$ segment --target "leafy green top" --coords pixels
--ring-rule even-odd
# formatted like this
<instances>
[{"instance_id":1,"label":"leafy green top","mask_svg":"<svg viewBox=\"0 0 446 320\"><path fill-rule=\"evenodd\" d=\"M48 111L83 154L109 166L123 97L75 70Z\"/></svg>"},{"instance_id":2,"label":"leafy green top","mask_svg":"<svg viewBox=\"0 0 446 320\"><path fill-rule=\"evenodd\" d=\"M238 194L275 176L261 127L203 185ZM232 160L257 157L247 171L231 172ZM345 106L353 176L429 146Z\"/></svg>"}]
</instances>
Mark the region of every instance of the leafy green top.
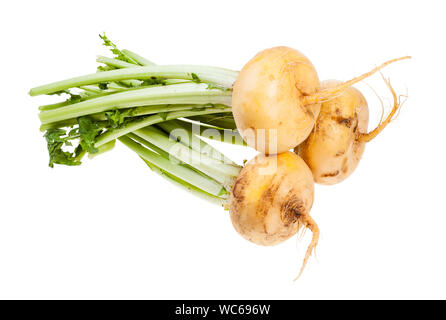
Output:
<instances>
[{"instance_id":1,"label":"leafy green top","mask_svg":"<svg viewBox=\"0 0 446 320\"><path fill-rule=\"evenodd\" d=\"M80 138L80 145L84 151L85 150L90 153L97 153L98 149L94 146L95 142L95 138L102 132L102 129L91 117L85 116L78 118L78 123L79 127L78 127Z\"/></svg>"},{"instance_id":2,"label":"leafy green top","mask_svg":"<svg viewBox=\"0 0 446 320\"><path fill-rule=\"evenodd\" d=\"M81 164L79 157L82 152L81 147L78 146L73 153L68 151L64 151L63 148L65 146L72 146L71 140L72 140L78 137L77 129L73 129L68 133L63 129L48 129L44 136L46 138L49 156L50 157L49 164L50 167L54 167L54 164L63 164L72 166Z\"/></svg>"},{"instance_id":3,"label":"leafy green top","mask_svg":"<svg viewBox=\"0 0 446 320\"><path fill-rule=\"evenodd\" d=\"M120 109L105 112L106 117L109 122L111 128L115 129L121 127L125 122L126 118L132 117L134 112L134 108L128 108L130 109L118 110Z\"/></svg>"},{"instance_id":4,"label":"leafy green top","mask_svg":"<svg viewBox=\"0 0 446 320\"><path fill-rule=\"evenodd\" d=\"M75 165L80 165L82 158L86 152L93 154L98 152L98 149L94 146L96 137L102 133L103 129L99 122L87 116L77 118L77 125L67 129L61 128L53 128L47 130L44 136L47 141L47 146L50 160L49 161L49 166L54 168L54 164ZM73 147L73 141L75 140L79 141L73 152L67 151L67 147Z\"/></svg>"}]
</instances>

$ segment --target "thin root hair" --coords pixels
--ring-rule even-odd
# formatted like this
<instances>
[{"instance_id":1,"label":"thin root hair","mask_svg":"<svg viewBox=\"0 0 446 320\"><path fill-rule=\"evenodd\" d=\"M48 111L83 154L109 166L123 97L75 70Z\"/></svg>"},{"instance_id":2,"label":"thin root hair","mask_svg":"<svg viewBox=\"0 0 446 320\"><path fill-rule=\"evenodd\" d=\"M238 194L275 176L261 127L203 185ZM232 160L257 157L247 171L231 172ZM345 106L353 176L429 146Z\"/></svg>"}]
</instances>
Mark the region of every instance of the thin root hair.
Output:
<instances>
[{"instance_id":1,"label":"thin root hair","mask_svg":"<svg viewBox=\"0 0 446 320\"><path fill-rule=\"evenodd\" d=\"M303 97L303 104L306 105L310 104L321 103L333 99L336 95L336 94L340 93L346 89L372 75L388 65L398 61L412 58L409 56L402 57L389 60L369 71L361 75L350 80L344 82L332 88L325 89L318 92L314 94Z\"/></svg>"},{"instance_id":2,"label":"thin root hair","mask_svg":"<svg viewBox=\"0 0 446 320\"><path fill-rule=\"evenodd\" d=\"M407 99L407 96L402 95L398 96L397 95L391 84L390 79L385 78L381 73L382 78L385 82L388 88L391 92L393 99L393 108L385 119L379 122L378 126L373 130L371 132L360 135L359 140L361 142L369 142L378 136L387 125L397 117L402 106ZM401 97L406 97L402 102Z\"/></svg>"},{"instance_id":3,"label":"thin root hair","mask_svg":"<svg viewBox=\"0 0 446 320\"><path fill-rule=\"evenodd\" d=\"M315 249L318 243L320 231L318 226L311 216L307 215L303 216L302 215L303 222L306 228L310 229L312 233L312 239L306 251L303 263L302 264L301 268L298 275L294 280L295 282L300 277L308 261Z\"/></svg>"},{"instance_id":4,"label":"thin root hair","mask_svg":"<svg viewBox=\"0 0 446 320\"><path fill-rule=\"evenodd\" d=\"M378 123L382 123L384 117L385 111L385 107L383 99L379 96L375 89L369 84L366 81L365 83L369 88L375 95L378 99L381 105L382 110L381 113L380 119Z\"/></svg>"}]
</instances>

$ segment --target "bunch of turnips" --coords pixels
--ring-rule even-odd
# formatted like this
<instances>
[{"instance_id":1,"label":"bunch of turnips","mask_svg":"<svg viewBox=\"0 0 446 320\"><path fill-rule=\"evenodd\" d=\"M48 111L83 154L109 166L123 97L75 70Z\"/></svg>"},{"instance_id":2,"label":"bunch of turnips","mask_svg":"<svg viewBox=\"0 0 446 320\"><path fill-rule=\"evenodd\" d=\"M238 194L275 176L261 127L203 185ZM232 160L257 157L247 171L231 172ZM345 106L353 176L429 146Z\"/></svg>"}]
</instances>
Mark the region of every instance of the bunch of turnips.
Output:
<instances>
[{"instance_id":1,"label":"bunch of turnips","mask_svg":"<svg viewBox=\"0 0 446 320\"><path fill-rule=\"evenodd\" d=\"M264 50L251 59L239 72L215 67L191 65L158 65L129 50L121 50L104 35L100 35L105 46L109 47L114 57L96 57L100 65L95 73L56 82L31 89L30 95L58 95L65 97L64 101L40 107L41 131L45 132L51 167L55 164L79 165L85 155L92 157L112 149L117 139L132 150L153 170L174 183L229 209L231 220L238 233L251 242L262 245L275 245L293 236L303 227L312 231L313 236L300 271L300 275L318 242L319 228L310 215L314 196L314 183L333 184L343 181L355 170L364 151L365 144L375 138L396 115L402 104L401 97L396 94L389 81L383 77L393 97L393 108L374 130L368 131L369 110L364 95L352 86L392 63L409 57L393 59L360 76L344 82L334 80L320 81L315 68L308 58L298 51L288 47L276 47ZM209 138L255 148L260 153L242 167L218 151L209 142Z\"/></svg>"}]
</instances>

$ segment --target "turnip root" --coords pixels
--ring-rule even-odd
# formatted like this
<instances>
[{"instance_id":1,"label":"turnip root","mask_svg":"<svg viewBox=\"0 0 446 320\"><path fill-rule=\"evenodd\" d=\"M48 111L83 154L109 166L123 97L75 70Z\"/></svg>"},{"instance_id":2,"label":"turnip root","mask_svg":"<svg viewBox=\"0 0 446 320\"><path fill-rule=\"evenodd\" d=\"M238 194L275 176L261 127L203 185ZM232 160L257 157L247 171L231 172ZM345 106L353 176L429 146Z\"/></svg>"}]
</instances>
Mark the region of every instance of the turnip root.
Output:
<instances>
[{"instance_id":1,"label":"turnip root","mask_svg":"<svg viewBox=\"0 0 446 320\"><path fill-rule=\"evenodd\" d=\"M244 138L248 145L265 154L274 154L288 151L304 140L312 130L320 109L320 103L306 105L302 103L302 97L316 93L319 88L319 80L315 69L311 62L301 53L291 48L285 47L274 47L260 52L243 67L233 87L232 106L233 115L239 131Z\"/></svg>"},{"instance_id":2,"label":"turnip root","mask_svg":"<svg viewBox=\"0 0 446 320\"><path fill-rule=\"evenodd\" d=\"M260 52L242 68L233 86L232 109L237 128L248 145L265 154L273 154L285 152L295 147L304 141L312 131L320 110L320 103L329 100L354 84L368 77L382 68L389 64L410 57L406 57L390 60L362 75L346 82L340 82L329 88L321 88L316 70L308 58L296 50L286 47L274 47Z\"/></svg>"},{"instance_id":3,"label":"turnip root","mask_svg":"<svg viewBox=\"0 0 446 320\"><path fill-rule=\"evenodd\" d=\"M346 179L356 168L364 151L365 144L377 136L387 125L392 119L402 104L388 80L384 79L393 96L394 102L393 108L385 120L381 120L376 129L367 134L369 116L369 112L366 100L360 91L352 87L346 89L335 98L322 103L321 110L314 129L307 139L299 146L295 150L309 166L313 174L316 183L329 185L336 184ZM341 82L334 80L330 80L321 82L322 88L327 89L338 86Z\"/></svg>"},{"instance_id":4,"label":"turnip root","mask_svg":"<svg viewBox=\"0 0 446 320\"><path fill-rule=\"evenodd\" d=\"M319 228L309 214L313 203L314 189L314 184L311 171L302 159L291 151L274 156L266 156L261 154L246 164L238 176L232 189L229 201L229 207L231 220L237 232L245 238L254 243L267 246L281 243L294 235L303 227L310 229L313 234L312 240L307 250L301 270L302 271L318 241L319 235Z\"/></svg>"}]
</instances>

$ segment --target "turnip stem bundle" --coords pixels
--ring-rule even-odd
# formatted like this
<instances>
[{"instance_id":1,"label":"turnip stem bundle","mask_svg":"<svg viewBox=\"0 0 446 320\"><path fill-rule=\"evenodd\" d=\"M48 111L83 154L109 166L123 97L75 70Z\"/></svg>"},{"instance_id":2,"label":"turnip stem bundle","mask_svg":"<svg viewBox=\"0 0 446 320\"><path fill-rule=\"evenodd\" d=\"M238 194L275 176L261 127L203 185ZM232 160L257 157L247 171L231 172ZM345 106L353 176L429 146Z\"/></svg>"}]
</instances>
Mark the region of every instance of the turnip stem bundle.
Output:
<instances>
[{"instance_id":1,"label":"turnip stem bundle","mask_svg":"<svg viewBox=\"0 0 446 320\"><path fill-rule=\"evenodd\" d=\"M237 76L238 72L216 67L179 65L175 66L158 66L137 54L128 50L121 51L103 35L104 45L110 46L118 58L97 57L96 61L106 65L98 68L98 72L37 87L30 90L30 95L53 94L64 94L70 97L65 101L49 105L40 106L41 130L46 132L51 167L55 164L79 165L83 156L88 153L90 158L112 149L117 139L139 155L149 167L178 184L209 199L223 203L227 199L233 183L241 168L203 140L197 137L204 135L216 140L229 136L232 143L243 145L243 141L233 128L233 120L224 122L215 119L228 118L223 114L229 114L231 120L231 87ZM209 124L205 126L196 126L195 121L216 121L220 126ZM69 149L77 139L78 144L71 153ZM216 118L199 118L212 114L216 114ZM185 134L178 135L179 131Z\"/></svg>"},{"instance_id":2,"label":"turnip stem bundle","mask_svg":"<svg viewBox=\"0 0 446 320\"><path fill-rule=\"evenodd\" d=\"M212 201L218 201L218 203L223 204L224 200L228 198L228 192L223 185L211 178L203 174L189 166L172 162L168 154L157 149L158 152L153 151L154 147L149 142L134 134L130 134L119 138L120 141L132 150L136 152L148 165L152 169L156 168L157 171L186 188L200 194L208 199Z\"/></svg>"}]
</instances>

